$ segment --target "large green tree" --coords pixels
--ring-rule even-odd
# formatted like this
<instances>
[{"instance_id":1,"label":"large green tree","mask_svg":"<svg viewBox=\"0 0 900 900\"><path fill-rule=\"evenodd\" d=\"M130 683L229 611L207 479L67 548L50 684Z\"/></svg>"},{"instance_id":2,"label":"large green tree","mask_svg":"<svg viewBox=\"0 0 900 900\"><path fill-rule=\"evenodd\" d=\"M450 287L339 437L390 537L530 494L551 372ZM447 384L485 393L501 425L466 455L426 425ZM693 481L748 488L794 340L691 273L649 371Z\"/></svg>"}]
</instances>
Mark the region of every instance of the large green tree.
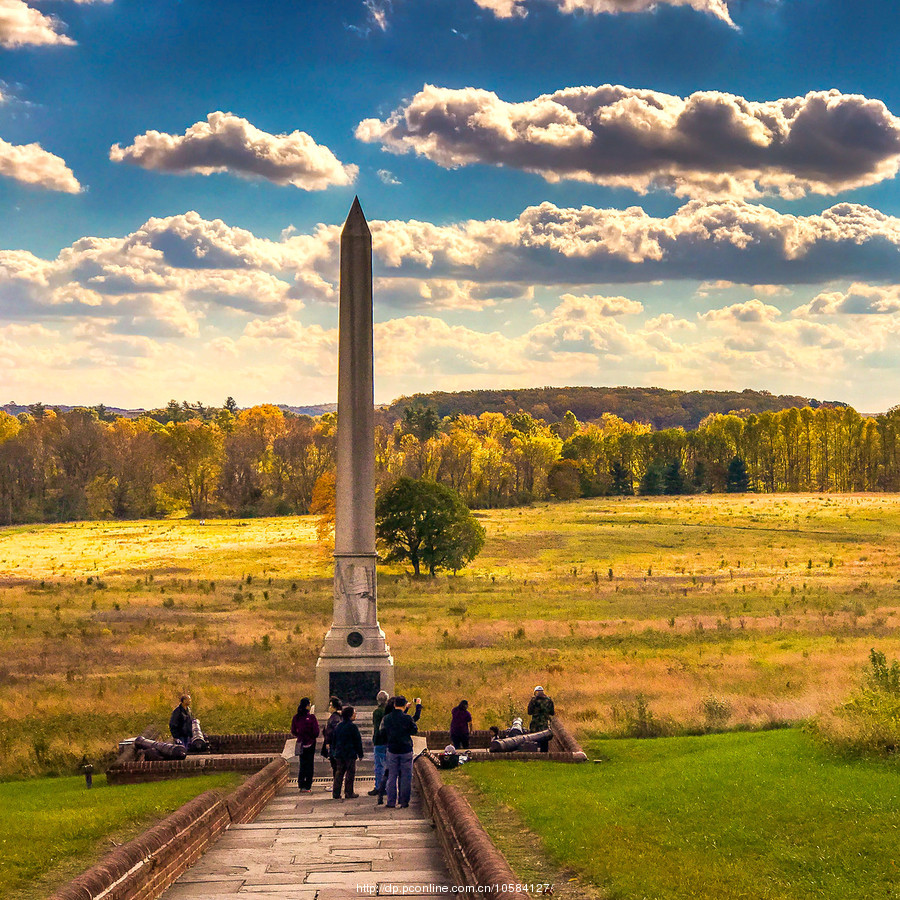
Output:
<instances>
[{"instance_id":1,"label":"large green tree","mask_svg":"<svg viewBox=\"0 0 900 900\"><path fill-rule=\"evenodd\" d=\"M409 561L418 577L423 564L433 577L438 569L458 570L463 567L479 553L484 544L485 532L454 489L432 481L401 477L379 495L376 505L376 524L378 537L388 548L387 561Z\"/></svg>"}]
</instances>

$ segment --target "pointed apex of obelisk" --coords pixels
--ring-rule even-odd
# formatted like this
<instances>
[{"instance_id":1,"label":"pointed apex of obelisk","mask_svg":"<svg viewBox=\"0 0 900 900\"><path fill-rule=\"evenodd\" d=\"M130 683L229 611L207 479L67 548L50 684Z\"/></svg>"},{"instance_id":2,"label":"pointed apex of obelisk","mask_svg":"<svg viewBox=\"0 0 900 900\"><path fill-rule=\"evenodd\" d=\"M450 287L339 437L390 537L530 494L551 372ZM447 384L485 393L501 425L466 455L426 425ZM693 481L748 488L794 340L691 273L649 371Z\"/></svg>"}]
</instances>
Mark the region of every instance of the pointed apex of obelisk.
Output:
<instances>
[{"instance_id":1,"label":"pointed apex of obelisk","mask_svg":"<svg viewBox=\"0 0 900 900\"><path fill-rule=\"evenodd\" d=\"M358 196L356 196L347 217L342 231L342 235L368 235L370 234L367 222L361 207Z\"/></svg>"}]
</instances>

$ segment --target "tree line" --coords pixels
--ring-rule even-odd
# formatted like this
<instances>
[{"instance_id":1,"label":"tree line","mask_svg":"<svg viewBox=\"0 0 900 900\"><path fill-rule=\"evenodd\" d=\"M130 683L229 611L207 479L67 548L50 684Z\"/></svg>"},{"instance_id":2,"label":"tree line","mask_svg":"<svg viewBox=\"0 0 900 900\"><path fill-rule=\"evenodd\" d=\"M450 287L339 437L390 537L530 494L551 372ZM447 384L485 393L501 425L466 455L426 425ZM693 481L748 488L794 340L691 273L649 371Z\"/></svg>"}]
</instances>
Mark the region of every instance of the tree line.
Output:
<instances>
[{"instance_id":1,"label":"tree line","mask_svg":"<svg viewBox=\"0 0 900 900\"><path fill-rule=\"evenodd\" d=\"M630 422L648 422L656 430L680 426L694 431L708 415L739 410L756 413L809 406L815 409L824 404L818 400L794 395L774 395L767 391L683 391L649 387L578 387L551 387L493 390L486 389L455 392L434 392L398 398L386 408L385 415L390 422L403 418L408 407L433 407L441 418L495 412L507 414L524 411L549 423L559 422L568 411L583 421L595 421L608 412ZM837 401L828 401L829 406L846 405Z\"/></svg>"},{"instance_id":2,"label":"tree line","mask_svg":"<svg viewBox=\"0 0 900 900\"><path fill-rule=\"evenodd\" d=\"M376 468L382 486L403 477L426 479L454 488L470 507L499 507L556 497L709 492L900 491L900 408L872 417L862 416L848 405L708 415L693 431L678 427L659 430L606 413L593 422L582 423L572 411L549 423L526 412L466 414L442 418L432 406L412 405L393 423L385 419L376 428ZM54 410L42 407L15 417L0 411L0 520L3 524L77 519L155 517L183 510L196 517L304 514L321 507L334 481L336 416L332 412L317 418L287 413L274 406L203 408L201 415L189 405L177 404L179 413L170 419L109 417L93 409Z\"/></svg>"}]
</instances>

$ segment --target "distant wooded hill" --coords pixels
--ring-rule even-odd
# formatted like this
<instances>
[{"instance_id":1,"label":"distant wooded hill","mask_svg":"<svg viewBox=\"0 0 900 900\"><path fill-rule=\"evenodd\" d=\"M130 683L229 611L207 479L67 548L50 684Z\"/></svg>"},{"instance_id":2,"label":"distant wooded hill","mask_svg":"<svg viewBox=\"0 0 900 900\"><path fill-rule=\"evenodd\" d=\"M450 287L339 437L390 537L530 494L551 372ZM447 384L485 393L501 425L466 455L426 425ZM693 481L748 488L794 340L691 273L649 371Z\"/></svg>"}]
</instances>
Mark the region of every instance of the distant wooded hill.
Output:
<instances>
[{"instance_id":1,"label":"distant wooded hill","mask_svg":"<svg viewBox=\"0 0 900 900\"><path fill-rule=\"evenodd\" d=\"M795 395L774 395L765 391L681 391L658 388L611 387L545 387L507 390L476 390L460 392L434 392L399 398L386 408L385 415L392 421L402 418L407 408L418 406L433 408L441 418L460 414L479 415L485 412L515 413L521 410L550 423L559 422L569 410L582 422L596 421L605 413L611 413L627 421L649 423L657 430L679 426L689 430L696 429L704 418L711 413L725 414L734 411L759 413L796 407L847 406L840 401L823 401Z\"/></svg>"}]
</instances>

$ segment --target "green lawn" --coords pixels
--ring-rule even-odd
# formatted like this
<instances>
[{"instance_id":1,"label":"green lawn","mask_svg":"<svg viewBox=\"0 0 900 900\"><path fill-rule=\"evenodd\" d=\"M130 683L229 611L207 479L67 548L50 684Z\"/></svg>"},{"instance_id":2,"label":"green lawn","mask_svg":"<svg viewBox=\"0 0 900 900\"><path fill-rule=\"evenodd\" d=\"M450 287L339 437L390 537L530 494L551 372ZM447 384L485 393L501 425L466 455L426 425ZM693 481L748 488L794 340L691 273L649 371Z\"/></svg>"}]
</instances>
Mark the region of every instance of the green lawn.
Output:
<instances>
[{"instance_id":1,"label":"green lawn","mask_svg":"<svg viewBox=\"0 0 900 900\"><path fill-rule=\"evenodd\" d=\"M509 847L512 836L503 834L517 819L539 836L551 865L574 873L604 896L618 900L738 900L807 900L878 900L900 895L900 769L892 764L840 759L826 754L797 729L770 732L643 740L597 740L586 747L589 756L604 760L599 764L542 764L539 779L533 763L467 765L455 779L476 788L475 805L506 805L514 811L505 826L503 816L490 819L499 844ZM535 877L532 865L524 865L529 877Z\"/></svg>"},{"instance_id":2,"label":"green lawn","mask_svg":"<svg viewBox=\"0 0 900 900\"><path fill-rule=\"evenodd\" d=\"M86 790L84 778L73 777L0 783L0 897L28 900L44 897L57 885L80 873L116 844L125 842L202 792L215 788L230 788L242 781L242 775L226 774L149 784L118 786L107 785L105 776L96 777L92 790Z\"/></svg>"}]
</instances>

